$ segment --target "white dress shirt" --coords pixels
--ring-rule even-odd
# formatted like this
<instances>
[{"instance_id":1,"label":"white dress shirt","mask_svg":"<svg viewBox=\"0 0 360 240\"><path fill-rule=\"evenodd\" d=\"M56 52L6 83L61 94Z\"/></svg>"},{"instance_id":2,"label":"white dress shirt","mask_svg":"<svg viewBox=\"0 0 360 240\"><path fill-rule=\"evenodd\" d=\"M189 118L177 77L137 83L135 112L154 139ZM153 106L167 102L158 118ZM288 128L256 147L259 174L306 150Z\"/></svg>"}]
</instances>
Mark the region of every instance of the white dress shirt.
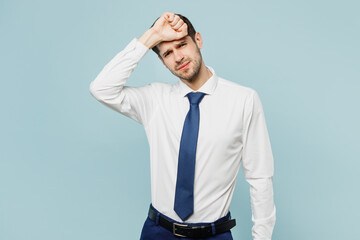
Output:
<instances>
[{"instance_id":1,"label":"white dress shirt","mask_svg":"<svg viewBox=\"0 0 360 240\"><path fill-rule=\"evenodd\" d=\"M200 222L212 222L224 216L228 213L239 169L241 164L246 179L250 186L253 228L252 233L254 239L263 240L271 239L276 216L276 211L273 199L273 157L261 102L256 91L248 87L243 86L217 76L212 66L205 66L214 74L197 90L206 94L199 105L200 113L200 118L196 158L194 193L194 212L185 222L193 223ZM154 82L138 87L125 86L126 82L140 61L149 49L135 38L106 65L90 85L90 92L101 103L143 125L148 139L150 148L151 184L151 194L153 206L162 213L175 220L182 222L173 209L177 175L178 156L183 125L189 108L189 101L185 94L195 92L179 79L175 84Z\"/></svg>"}]
</instances>

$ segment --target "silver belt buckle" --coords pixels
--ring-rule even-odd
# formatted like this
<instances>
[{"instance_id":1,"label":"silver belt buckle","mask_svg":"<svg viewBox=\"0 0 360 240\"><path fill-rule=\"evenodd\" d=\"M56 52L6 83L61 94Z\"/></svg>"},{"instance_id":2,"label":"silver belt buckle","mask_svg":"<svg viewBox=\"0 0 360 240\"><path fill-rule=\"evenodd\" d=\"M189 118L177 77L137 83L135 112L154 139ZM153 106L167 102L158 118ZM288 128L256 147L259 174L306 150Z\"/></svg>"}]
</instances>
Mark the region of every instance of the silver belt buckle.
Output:
<instances>
[{"instance_id":1,"label":"silver belt buckle","mask_svg":"<svg viewBox=\"0 0 360 240\"><path fill-rule=\"evenodd\" d=\"M188 227L187 226L189 225L184 224L180 224L173 222L173 233L175 236L182 237L187 237L187 236L176 233L176 226Z\"/></svg>"}]
</instances>

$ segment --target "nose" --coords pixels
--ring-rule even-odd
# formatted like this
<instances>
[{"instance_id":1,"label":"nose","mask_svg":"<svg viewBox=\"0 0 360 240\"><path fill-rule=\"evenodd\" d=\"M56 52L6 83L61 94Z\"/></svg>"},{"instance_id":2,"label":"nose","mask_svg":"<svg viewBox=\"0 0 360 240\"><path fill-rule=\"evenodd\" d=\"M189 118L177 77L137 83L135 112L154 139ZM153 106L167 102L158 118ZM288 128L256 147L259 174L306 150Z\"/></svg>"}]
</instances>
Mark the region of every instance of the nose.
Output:
<instances>
[{"instance_id":1,"label":"nose","mask_svg":"<svg viewBox=\"0 0 360 240\"><path fill-rule=\"evenodd\" d=\"M184 57L182 53L180 52L182 51L174 51L174 54L175 60L177 63L181 63Z\"/></svg>"}]
</instances>

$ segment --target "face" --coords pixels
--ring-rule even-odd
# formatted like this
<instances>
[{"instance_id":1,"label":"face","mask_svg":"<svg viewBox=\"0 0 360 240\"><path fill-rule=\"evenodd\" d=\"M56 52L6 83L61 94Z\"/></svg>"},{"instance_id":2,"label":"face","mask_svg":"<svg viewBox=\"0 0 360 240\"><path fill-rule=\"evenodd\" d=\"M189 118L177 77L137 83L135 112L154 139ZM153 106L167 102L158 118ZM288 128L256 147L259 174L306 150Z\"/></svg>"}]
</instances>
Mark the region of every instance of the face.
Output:
<instances>
[{"instance_id":1,"label":"face","mask_svg":"<svg viewBox=\"0 0 360 240\"><path fill-rule=\"evenodd\" d=\"M178 40L166 42L161 42L158 46L160 56L159 57L165 66L176 76L182 79L192 82L197 76L199 72L202 62L202 58L200 50L202 46L202 42L200 34L196 32L195 38L195 42L188 36Z\"/></svg>"}]
</instances>

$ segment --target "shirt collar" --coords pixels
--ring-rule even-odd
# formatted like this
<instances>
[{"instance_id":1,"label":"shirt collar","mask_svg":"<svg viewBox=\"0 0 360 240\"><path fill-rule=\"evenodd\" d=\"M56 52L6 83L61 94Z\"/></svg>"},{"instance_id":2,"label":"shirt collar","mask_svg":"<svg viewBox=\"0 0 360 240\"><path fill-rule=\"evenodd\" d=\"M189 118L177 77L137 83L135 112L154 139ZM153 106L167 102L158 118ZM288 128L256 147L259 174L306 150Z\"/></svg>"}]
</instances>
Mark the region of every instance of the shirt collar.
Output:
<instances>
[{"instance_id":1,"label":"shirt collar","mask_svg":"<svg viewBox=\"0 0 360 240\"><path fill-rule=\"evenodd\" d=\"M180 94L184 97L190 92L202 92L208 94L213 94L217 85L218 79L218 78L213 68L209 66L205 66L212 72L213 75L196 91L192 89L181 80L179 79L175 86L177 87Z\"/></svg>"}]
</instances>

